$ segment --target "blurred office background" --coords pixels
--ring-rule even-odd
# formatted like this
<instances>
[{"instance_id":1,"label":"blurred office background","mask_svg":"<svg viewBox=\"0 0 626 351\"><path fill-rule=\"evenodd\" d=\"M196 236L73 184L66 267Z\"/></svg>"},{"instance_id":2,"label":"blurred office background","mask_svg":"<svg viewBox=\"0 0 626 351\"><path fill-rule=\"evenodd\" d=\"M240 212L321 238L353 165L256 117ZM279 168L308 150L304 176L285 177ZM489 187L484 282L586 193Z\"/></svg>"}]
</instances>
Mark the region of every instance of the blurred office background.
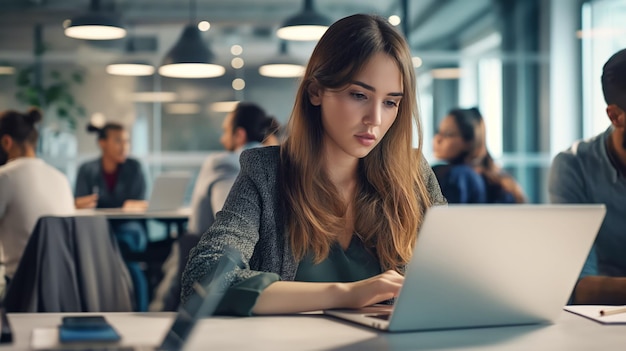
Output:
<instances>
[{"instance_id":1,"label":"blurred office background","mask_svg":"<svg viewBox=\"0 0 626 351\"><path fill-rule=\"evenodd\" d=\"M354 13L375 13L390 19L409 39L418 80L420 116L424 125L424 155L433 162L431 142L439 122L451 108L478 106L486 117L489 148L498 162L519 180L532 203L547 202L546 180L551 158L577 139L591 137L608 127L600 85L601 66L612 53L626 46L626 0L191 0L0 0L0 109L25 109L32 98L46 103L40 155L74 179L78 164L97 155L95 136L84 131L88 122L117 121L131 127L133 156L142 160L151 177L165 170L187 170L196 173L207 154L220 149L221 122L234 101L255 101L283 123L289 118L299 77L280 78L263 76L258 68L278 58L305 65L316 41L281 40L276 33L282 22L308 8L333 21ZM185 25L199 26L202 43L214 53L214 63L225 67L224 75L212 78L170 78L157 72L170 49L178 42ZM70 23L91 10L123 22L126 36L113 40L87 40L71 38L63 33ZM108 73L108 64L139 62L150 64L155 72L144 76L123 76Z\"/></svg>"}]
</instances>

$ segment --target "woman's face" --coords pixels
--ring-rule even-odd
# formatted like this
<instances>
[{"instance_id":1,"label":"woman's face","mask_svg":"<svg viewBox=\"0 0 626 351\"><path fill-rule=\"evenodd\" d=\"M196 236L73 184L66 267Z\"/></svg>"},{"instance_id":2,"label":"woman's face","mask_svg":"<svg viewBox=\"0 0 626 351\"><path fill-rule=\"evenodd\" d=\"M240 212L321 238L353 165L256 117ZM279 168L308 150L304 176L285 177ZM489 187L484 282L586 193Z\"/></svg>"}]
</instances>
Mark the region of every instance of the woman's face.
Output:
<instances>
[{"instance_id":1,"label":"woman's face","mask_svg":"<svg viewBox=\"0 0 626 351\"><path fill-rule=\"evenodd\" d=\"M324 130L323 142L326 155L353 158L357 159L364 157L380 142L395 120L403 93L402 75L395 61L389 55L379 53L374 55L356 76L349 85L338 90L320 90L310 93L311 104L321 107L321 117Z\"/></svg>"},{"instance_id":2,"label":"woman's face","mask_svg":"<svg viewBox=\"0 0 626 351\"><path fill-rule=\"evenodd\" d=\"M107 133L107 138L99 141L100 148L101 148L103 157L114 161L119 164L126 162L130 147L130 142L128 132L124 130L109 130Z\"/></svg>"},{"instance_id":3,"label":"woman's face","mask_svg":"<svg viewBox=\"0 0 626 351\"><path fill-rule=\"evenodd\" d=\"M464 141L454 117L449 115L441 121L437 134L435 134L433 141L433 147L434 155L437 159L449 161L459 156L463 152L467 150L468 146L467 142Z\"/></svg>"}]
</instances>

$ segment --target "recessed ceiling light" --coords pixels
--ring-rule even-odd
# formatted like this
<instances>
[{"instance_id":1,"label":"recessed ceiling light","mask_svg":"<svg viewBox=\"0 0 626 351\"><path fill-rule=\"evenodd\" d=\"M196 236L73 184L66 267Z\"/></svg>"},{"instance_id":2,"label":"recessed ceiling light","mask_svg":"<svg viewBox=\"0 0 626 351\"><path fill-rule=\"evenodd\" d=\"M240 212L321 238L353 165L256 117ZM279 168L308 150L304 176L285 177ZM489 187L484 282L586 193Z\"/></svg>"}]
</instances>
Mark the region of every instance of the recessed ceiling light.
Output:
<instances>
[{"instance_id":1,"label":"recessed ceiling light","mask_svg":"<svg viewBox=\"0 0 626 351\"><path fill-rule=\"evenodd\" d=\"M239 91L239 90L243 90L245 87L245 80L240 78L237 78L232 81L232 88Z\"/></svg>"},{"instance_id":2,"label":"recessed ceiling light","mask_svg":"<svg viewBox=\"0 0 626 351\"><path fill-rule=\"evenodd\" d=\"M131 99L136 102L168 102L175 101L178 97L176 93L172 92L136 92L131 95Z\"/></svg>"},{"instance_id":3,"label":"recessed ceiling light","mask_svg":"<svg viewBox=\"0 0 626 351\"><path fill-rule=\"evenodd\" d=\"M393 26L397 26L401 23L401 19L400 17L396 15L393 15L388 18L389 23Z\"/></svg>"},{"instance_id":4,"label":"recessed ceiling light","mask_svg":"<svg viewBox=\"0 0 626 351\"><path fill-rule=\"evenodd\" d=\"M430 71L433 78L436 79L459 79L462 75L462 70L459 68L436 68L438 69L433 69Z\"/></svg>"},{"instance_id":5,"label":"recessed ceiling light","mask_svg":"<svg viewBox=\"0 0 626 351\"><path fill-rule=\"evenodd\" d=\"M170 103L165 105L165 111L169 114L185 115L186 114L198 114L200 111L200 106L196 103Z\"/></svg>"},{"instance_id":6,"label":"recessed ceiling light","mask_svg":"<svg viewBox=\"0 0 626 351\"><path fill-rule=\"evenodd\" d=\"M233 111L237 106L239 102L240 101L223 101L219 102L211 103L210 107L211 111L218 112L224 112L228 113Z\"/></svg>"}]
</instances>

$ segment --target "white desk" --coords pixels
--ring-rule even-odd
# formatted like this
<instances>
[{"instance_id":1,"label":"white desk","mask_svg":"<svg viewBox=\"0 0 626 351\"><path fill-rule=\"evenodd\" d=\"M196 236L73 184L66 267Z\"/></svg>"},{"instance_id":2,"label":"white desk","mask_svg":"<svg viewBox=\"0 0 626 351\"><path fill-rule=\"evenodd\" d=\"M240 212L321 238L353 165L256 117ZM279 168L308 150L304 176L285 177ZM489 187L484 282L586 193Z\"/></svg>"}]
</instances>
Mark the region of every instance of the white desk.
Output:
<instances>
[{"instance_id":1,"label":"white desk","mask_svg":"<svg viewBox=\"0 0 626 351\"><path fill-rule=\"evenodd\" d=\"M92 209L79 209L75 210L75 216L102 216L112 220L138 220L151 219L163 222L167 227L167 232L171 234L171 224L176 225L178 235L180 236L185 230L185 224L191 214L191 207L185 207L174 210L153 211L139 210L128 210L120 208Z\"/></svg>"},{"instance_id":2,"label":"white desk","mask_svg":"<svg viewBox=\"0 0 626 351\"><path fill-rule=\"evenodd\" d=\"M171 220L187 220L191 213L191 208L187 207L174 210L155 211L137 210L125 210L120 208L98 209L78 209L74 212L76 216L103 216L109 219L148 219Z\"/></svg>"},{"instance_id":3,"label":"white desk","mask_svg":"<svg viewBox=\"0 0 626 351\"><path fill-rule=\"evenodd\" d=\"M564 311L557 324L513 327L487 328L446 331L391 334L372 330L319 315L238 318L222 317L202 320L191 335L186 350L406 350L555 350L580 351L585 350L620 351L626 349L626 326L604 326ZM158 345L174 317L171 313L113 313L104 315L122 335L123 345ZM55 327L60 321L61 314L9 314L14 334L14 345L0 346L0 350L23 350L29 348L32 328Z\"/></svg>"}]
</instances>

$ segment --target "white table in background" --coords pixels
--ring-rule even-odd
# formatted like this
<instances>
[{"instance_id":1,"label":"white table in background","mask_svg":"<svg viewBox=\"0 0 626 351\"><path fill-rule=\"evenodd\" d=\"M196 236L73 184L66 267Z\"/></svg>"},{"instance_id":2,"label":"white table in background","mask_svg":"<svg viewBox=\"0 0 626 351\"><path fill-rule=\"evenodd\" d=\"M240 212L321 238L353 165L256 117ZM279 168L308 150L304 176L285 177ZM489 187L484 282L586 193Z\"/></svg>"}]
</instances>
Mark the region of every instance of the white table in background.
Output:
<instances>
[{"instance_id":1,"label":"white table in background","mask_svg":"<svg viewBox=\"0 0 626 351\"><path fill-rule=\"evenodd\" d=\"M168 232L172 233L169 226L173 224L176 225L178 235L181 235L185 231L184 226L191 214L191 208L187 207L173 210L148 211L144 210L130 210L119 208L91 209L79 209L75 211L75 216L103 216L108 219L117 220L130 220L135 219L140 220L151 219L163 222L168 226Z\"/></svg>"}]
</instances>

